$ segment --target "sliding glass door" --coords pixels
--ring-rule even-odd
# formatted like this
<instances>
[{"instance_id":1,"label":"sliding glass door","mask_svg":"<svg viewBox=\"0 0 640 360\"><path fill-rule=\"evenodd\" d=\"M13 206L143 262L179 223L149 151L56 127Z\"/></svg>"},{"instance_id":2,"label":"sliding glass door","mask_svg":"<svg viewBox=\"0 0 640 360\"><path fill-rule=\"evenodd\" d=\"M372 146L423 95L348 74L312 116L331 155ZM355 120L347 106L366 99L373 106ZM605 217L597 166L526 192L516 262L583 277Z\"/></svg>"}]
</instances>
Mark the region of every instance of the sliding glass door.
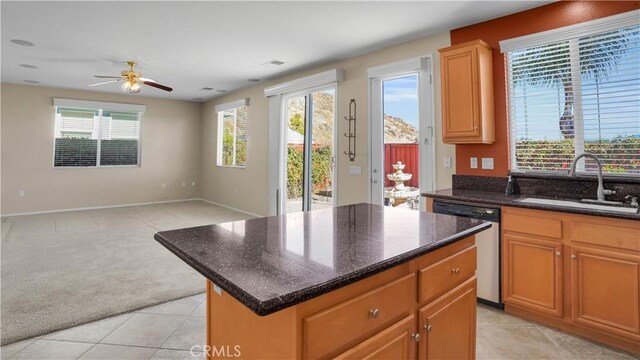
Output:
<instances>
[{"instance_id":1,"label":"sliding glass door","mask_svg":"<svg viewBox=\"0 0 640 360\"><path fill-rule=\"evenodd\" d=\"M282 172L283 206L284 212L304 211L334 206L334 169L335 157L334 150L335 126L335 87L321 89L291 95L283 97L284 115L284 152L285 156Z\"/></svg>"}]
</instances>

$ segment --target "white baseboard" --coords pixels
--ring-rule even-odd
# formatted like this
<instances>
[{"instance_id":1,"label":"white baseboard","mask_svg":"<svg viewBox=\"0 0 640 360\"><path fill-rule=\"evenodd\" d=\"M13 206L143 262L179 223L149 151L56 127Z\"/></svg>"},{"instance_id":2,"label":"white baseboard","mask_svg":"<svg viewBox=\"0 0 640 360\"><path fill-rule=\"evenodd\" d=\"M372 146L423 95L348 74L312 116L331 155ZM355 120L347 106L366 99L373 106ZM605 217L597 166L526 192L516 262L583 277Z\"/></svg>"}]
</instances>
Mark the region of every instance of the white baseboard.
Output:
<instances>
[{"instance_id":1,"label":"white baseboard","mask_svg":"<svg viewBox=\"0 0 640 360\"><path fill-rule=\"evenodd\" d=\"M256 217L263 217L263 215L260 215L243 210L226 205L202 198L194 199L195 200L200 200L208 203L214 205L226 208L235 211L247 214Z\"/></svg>"},{"instance_id":2,"label":"white baseboard","mask_svg":"<svg viewBox=\"0 0 640 360\"><path fill-rule=\"evenodd\" d=\"M112 208L118 208L135 206L148 205L168 203L183 202L188 201L195 201L199 200L201 201L210 202L200 198L188 198L186 199L181 199L161 201L152 202L134 203L115 205L89 207L62 209L41 211L6 214L0 214L1 217L6 217L28 215L34 215L52 213L67 212L89 210L94 210Z\"/></svg>"}]
</instances>

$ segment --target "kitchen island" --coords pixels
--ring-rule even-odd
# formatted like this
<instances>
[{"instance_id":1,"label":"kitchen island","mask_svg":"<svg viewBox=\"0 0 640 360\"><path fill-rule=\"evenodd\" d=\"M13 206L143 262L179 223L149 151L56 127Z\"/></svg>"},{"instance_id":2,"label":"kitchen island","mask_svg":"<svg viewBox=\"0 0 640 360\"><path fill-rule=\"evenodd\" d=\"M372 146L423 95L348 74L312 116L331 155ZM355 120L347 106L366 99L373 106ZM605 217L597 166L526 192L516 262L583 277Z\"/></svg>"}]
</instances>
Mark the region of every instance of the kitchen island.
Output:
<instances>
[{"instance_id":1,"label":"kitchen island","mask_svg":"<svg viewBox=\"0 0 640 360\"><path fill-rule=\"evenodd\" d=\"M358 204L332 208L156 233L155 239L207 278L207 347L209 358L268 358L295 359L306 358L408 358L475 357L476 256L474 235L492 225L476 220L366 204Z\"/></svg>"}]
</instances>

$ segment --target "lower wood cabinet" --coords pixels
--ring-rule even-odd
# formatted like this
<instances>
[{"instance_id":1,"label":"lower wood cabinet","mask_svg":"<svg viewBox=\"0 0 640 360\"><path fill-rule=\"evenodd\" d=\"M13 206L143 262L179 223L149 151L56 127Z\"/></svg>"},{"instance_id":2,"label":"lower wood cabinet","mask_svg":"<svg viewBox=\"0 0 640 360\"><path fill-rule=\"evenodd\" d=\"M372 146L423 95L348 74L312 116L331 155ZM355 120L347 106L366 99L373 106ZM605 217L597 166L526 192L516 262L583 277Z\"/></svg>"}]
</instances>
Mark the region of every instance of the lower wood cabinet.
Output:
<instances>
[{"instance_id":1,"label":"lower wood cabinet","mask_svg":"<svg viewBox=\"0 0 640 360\"><path fill-rule=\"evenodd\" d=\"M576 246L571 248L571 267L572 317L573 321L580 324L625 336L629 336L640 341L640 298L638 293L640 281L640 257L628 254L624 254L593 248Z\"/></svg>"},{"instance_id":2,"label":"lower wood cabinet","mask_svg":"<svg viewBox=\"0 0 640 360\"><path fill-rule=\"evenodd\" d=\"M514 208L502 208L503 300L508 312L635 353L640 355L640 221L628 220Z\"/></svg>"},{"instance_id":3,"label":"lower wood cabinet","mask_svg":"<svg viewBox=\"0 0 640 360\"><path fill-rule=\"evenodd\" d=\"M476 278L474 277L456 288L447 295L420 309L419 314L419 327L424 335L419 344L419 359L475 359L476 329Z\"/></svg>"},{"instance_id":4,"label":"lower wood cabinet","mask_svg":"<svg viewBox=\"0 0 640 360\"><path fill-rule=\"evenodd\" d=\"M415 322L415 317L410 315L392 326L375 335L367 340L335 358L336 359L374 359L387 360L391 359L406 360L415 358L415 339L416 335Z\"/></svg>"},{"instance_id":5,"label":"lower wood cabinet","mask_svg":"<svg viewBox=\"0 0 640 360\"><path fill-rule=\"evenodd\" d=\"M530 236L516 235L505 232L503 236L504 270L507 281L503 282L503 301L507 304L512 304L528 308L558 317L563 317L563 286L562 243L556 241L544 240Z\"/></svg>"},{"instance_id":6,"label":"lower wood cabinet","mask_svg":"<svg viewBox=\"0 0 640 360\"><path fill-rule=\"evenodd\" d=\"M217 349L230 343L241 351L240 358L253 359L462 359L475 359L476 327L476 251L474 235L357 282L266 316L258 316L228 294L213 292L213 284L209 282L207 288L207 345ZM208 359L224 358L213 353Z\"/></svg>"}]
</instances>

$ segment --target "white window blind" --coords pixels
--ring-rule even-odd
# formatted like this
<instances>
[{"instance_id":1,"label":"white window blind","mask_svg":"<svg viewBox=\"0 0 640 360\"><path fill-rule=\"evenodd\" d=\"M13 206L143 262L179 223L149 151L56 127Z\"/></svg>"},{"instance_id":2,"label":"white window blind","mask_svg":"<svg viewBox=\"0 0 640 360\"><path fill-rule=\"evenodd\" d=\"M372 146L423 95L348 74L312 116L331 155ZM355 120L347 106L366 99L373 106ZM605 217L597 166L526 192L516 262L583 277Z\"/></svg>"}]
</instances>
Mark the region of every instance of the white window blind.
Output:
<instances>
[{"instance_id":1,"label":"white window blind","mask_svg":"<svg viewBox=\"0 0 640 360\"><path fill-rule=\"evenodd\" d=\"M247 150L247 106L240 106L234 108L226 109L218 112L218 143L217 166L231 166L242 167L246 166Z\"/></svg>"},{"instance_id":2,"label":"white window blind","mask_svg":"<svg viewBox=\"0 0 640 360\"><path fill-rule=\"evenodd\" d=\"M100 109L85 109L65 107L56 107L54 153L54 167L86 167L139 165L140 112L112 111Z\"/></svg>"},{"instance_id":3,"label":"white window blind","mask_svg":"<svg viewBox=\"0 0 640 360\"><path fill-rule=\"evenodd\" d=\"M509 95L510 136L512 171L567 171L575 155L587 152L595 155L603 162L603 172L610 173L640 175L640 26L634 25L585 34L583 30L578 36L539 45L509 50L507 54L507 64ZM596 172L596 164L592 159L578 163L578 170L585 172Z\"/></svg>"}]
</instances>

